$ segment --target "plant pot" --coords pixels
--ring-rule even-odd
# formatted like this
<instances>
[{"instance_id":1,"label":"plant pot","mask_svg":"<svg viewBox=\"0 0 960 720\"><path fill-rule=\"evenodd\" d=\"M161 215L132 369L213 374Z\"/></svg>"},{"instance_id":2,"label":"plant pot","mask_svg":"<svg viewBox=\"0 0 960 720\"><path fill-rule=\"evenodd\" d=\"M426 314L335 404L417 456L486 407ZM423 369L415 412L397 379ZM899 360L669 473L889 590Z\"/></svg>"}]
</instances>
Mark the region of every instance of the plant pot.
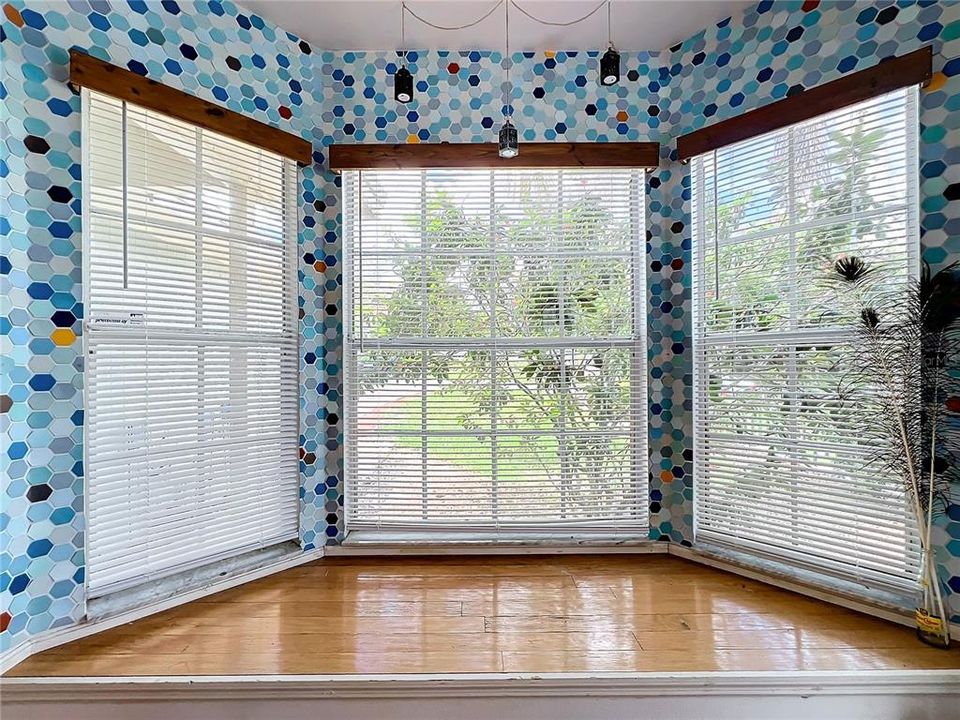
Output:
<instances>
[{"instance_id":1,"label":"plant pot","mask_svg":"<svg viewBox=\"0 0 960 720\"><path fill-rule=\"evenodd\" d=\"M922 608L917 608L915 612L915 620L917 636L923 642L929 645L943 649L948 649L950 645L949 633L945 630L947 626L946 619L933 614L927 610Z\"/></svg>"}]
</instances>

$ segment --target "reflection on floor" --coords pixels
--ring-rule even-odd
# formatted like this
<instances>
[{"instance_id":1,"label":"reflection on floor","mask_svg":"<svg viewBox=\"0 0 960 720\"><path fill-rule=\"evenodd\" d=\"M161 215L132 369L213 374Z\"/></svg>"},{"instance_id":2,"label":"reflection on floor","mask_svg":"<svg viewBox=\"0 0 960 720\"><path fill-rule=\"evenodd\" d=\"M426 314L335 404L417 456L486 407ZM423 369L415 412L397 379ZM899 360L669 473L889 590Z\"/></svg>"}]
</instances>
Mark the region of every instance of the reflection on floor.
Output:
<instances>
[{"instance_id":1,"label":"reflection on floor","mask_svg":"<svg viewBox=\"0 0 960 720\"><path fill-rule=\"evenodd\" d=\"M911 630L686 561L662 555L564 556L325 559L39 654L14 669L9 675L23 676L517 672L789 670L960 668L960 650L942 651L921 645Z\"/></svg>"}]
</instances>

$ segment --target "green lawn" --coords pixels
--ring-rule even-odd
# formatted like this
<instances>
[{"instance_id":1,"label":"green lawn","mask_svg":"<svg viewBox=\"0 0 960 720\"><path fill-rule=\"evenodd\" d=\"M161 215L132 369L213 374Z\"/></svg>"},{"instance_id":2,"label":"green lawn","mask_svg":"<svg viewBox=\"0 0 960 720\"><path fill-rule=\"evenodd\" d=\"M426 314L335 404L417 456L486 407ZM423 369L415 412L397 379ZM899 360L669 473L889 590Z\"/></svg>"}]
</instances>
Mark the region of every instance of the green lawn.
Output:
<instances>
[{"instance_id":1,"label":"green lawn","mask_svg":"<svg viewBox=\"0 0 960 720\"><path fill-rule=\"evenodd\" d=\"M546 476L558 480L560 475L559 442L553 435L553 424L537 411L532 410L518 390L515 400L498 408L498 476L500 481L542 479ZM428 438L428 462L455 466L472 475L489 477L493 475L489 418L466 418L474 424L461 423L458 414L476 402L468 394L456 389L429 392L427 399L427 424L429 430L460 431L475 431L476 435L436 436ZM419 431L421 427L420 398L410 398L397 406L398 413L390 426L405 431ZM626 438L614 438L601 458L593 459L593 452L580 470L587 472L607 460L611 460L610 472L618 475L619 463L612 455L623 457L628 442ZM394 439L401 448L420 449L420 437L400 436ZM510 428L540 431L545 435L509 435Z\"/></svg>"},{"instance_id":2,"label":"green lawn","mask_svg":"<svg viewBox=\"0 0 960 720\"><path fill-rule=\"evenodd\" d=\"M451 431L475 430L479 435L431 437L428 441L428 460L458 466L466 472L483 476L492 476L491 445L489 435L480 435L490 430L489 418L482 418L482 422L470 416L475 425L460 424L457 411L474 406L475 400L461 390L432 391L427 397L427 424L429 429ZM512 427L520 426L525 430L552 431L552 423L541 415L530 412L527 405L518 398L515 402L500 406L498 414L503 424L498 427L500 456L498 472L501 479L520 479L547 474L559 478L560 470L557 438L547 436L518 436L502 435ZM402 413L392 425L400 430L415 431L421 428L420 398L411 398L398 406ZM420 438L402 435L395 440L399 446L416 449L420 447Z\"/></svg>"}]
</instances>

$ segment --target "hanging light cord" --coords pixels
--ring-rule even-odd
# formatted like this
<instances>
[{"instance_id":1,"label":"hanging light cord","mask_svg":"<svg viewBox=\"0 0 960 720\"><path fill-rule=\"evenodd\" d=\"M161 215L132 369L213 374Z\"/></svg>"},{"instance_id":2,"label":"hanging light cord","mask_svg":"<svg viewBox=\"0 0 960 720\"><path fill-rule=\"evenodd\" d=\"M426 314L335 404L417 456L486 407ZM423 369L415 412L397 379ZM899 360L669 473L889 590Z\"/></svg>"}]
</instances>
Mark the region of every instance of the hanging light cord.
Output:
<instances>
[{"instance_id":1,"label":"hanging light cord","mask_svg":"<svg viewBox=\"0 0 960 720\"><path fill-rule=\"evenodd\" d=\"M607 8L608 32L608 43L611 48L613 47L612 36L612 21L611 23L612 7L611 9L612 4L611 0L607 0L606 4Z\"/></svg>"},{"instance_id":2,"label":"hanging light cord","mask_svg":"<svg viewBox=\"0 0 960 720\"><path fill-rule=\"evenodd\" d=\"M430 21L420 15L408 6L406 2L401 2L401 43L404 60L406 59L405 32L404 20L406 12L428 27L443 31L456 31L471 28L481 23L493 14L502 4L505 8L505 37L506 83L510 94L504 106L509 107L512 100L512 88L510 84L510 70L512 63L509 47L509 7L512 6L533 21L545 26L562 27L567 27L575 25L588 19L606 6L607 10L608 40L612 48L611 0L603 0L591 11L579 18L573 20L560 22L545 20L534 15L519 5L513 0L499 0L477 20L460 25L450 26L440 25Z\"/></svg>"},{"instance_id":3,"label":"hanging light cord","mask_svg":"<svg viewBox=\"0 0 960 720\"><path fill-rule=\"evenodd\" d=\"M511 5L517 10L532 20L542 25L558 27L567 27L575 25L589 19L605 6L608 8L608 38L611 34L610 5L610 0L603 0L591 11L579 18L573 20L560 22L545 20L534 15L512 0L498 0L498 2L479 18L476 20L462 25L452 26L439 25L428 20L417 13L403 1L401 8L425 25L438 30L449 31L454 31L466 29L476 26L488 18L502 5L506 3Z\"/></svg>"},{"instance_id":4,"label":"hanging light cord","mask_svg":"<svg viewBox=\"0 0 960 720\"><path fill-rule=\"evenodd\" d=\"M577 19L563 22L549 21L535 16L515 2L510 2L517 10L532 20L543 25L559 27L566 27L574 25L584 21L596 14L599 10L605 6L609 6L608 0L603 0L595 8L583 16ZM609 11L608 13L608 31L609 29Z\"/></svg>"},{"instance_id":5,"label":"hanging light cord","mask_svg":"<svg viewBox=\"0 0 960 720\"><path fill-rule=\"evenodd\" d=\"M505 115L508 119L512 116L512 87L510 79L510 74L512 63L512 59L510 55L509 32L509 8L511 3L508 0L505 5L505 41L506 81L506 93L508 93L504 107Z\"/></svg>"},{"instance_id":6,"label":"hanging light cord","mask_svg":"<svg viewBox=\"0 0 960 720\"><path fill-rule=\"evenodd\" d=\"M458 26L444 26L436 24L422 17L404 3L402 3L402 7L411 15L422 23L432 28L445 31L454 31L466 29L473 27L484 21L494 13L507 0L499 0L494 6L477 20Z\"/></svg>"}]
</instances>

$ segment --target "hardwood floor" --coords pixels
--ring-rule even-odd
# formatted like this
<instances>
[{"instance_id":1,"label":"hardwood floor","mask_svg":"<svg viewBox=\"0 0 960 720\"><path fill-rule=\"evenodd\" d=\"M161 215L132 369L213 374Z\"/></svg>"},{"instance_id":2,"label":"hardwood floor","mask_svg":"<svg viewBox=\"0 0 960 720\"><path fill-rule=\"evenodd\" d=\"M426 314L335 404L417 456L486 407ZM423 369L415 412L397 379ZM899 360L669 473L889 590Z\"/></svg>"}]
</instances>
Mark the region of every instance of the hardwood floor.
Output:
<instances>
[{"instance_id":1,"label":"hardwood floor","mask_svg":"<svg viewBox=\"0 0 960 720\"><path fill-rule=\"evenodd\" d=\"M563 556L323 559L34 656L12 670L10 676L402 673L893 669L898 668L960 668L960 650L942 651L924 646L905 628L676 558L658 555Z\"/></svg>"}]
</instances>

